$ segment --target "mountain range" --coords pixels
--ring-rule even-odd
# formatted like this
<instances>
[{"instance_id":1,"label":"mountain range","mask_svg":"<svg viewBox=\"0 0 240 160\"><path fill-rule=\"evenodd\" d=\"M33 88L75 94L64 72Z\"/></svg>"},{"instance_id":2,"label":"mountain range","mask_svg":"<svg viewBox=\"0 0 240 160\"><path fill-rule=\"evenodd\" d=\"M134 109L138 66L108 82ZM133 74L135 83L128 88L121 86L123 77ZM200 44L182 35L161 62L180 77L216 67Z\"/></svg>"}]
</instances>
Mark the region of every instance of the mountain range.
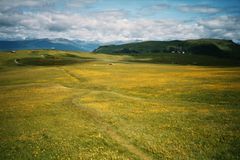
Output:
<instances>
[{"instance_id":1,"label":"mountain range","mask_svg":"<svg viewBox=\"0 0 240 160\"><path fill-rule=\"evenodd\" d=\"M70 40L61 38L51 39L46 38L44 39L39 39L23 40L19 40L3 41L5 40L0 41L0 50L4 51L17 50L26 50L45 49L54 49L59 50L78 51L85 51L89 52L97 48L100 44L99 42L90 42L78 40Z\"/></svg>"}]
</instances>

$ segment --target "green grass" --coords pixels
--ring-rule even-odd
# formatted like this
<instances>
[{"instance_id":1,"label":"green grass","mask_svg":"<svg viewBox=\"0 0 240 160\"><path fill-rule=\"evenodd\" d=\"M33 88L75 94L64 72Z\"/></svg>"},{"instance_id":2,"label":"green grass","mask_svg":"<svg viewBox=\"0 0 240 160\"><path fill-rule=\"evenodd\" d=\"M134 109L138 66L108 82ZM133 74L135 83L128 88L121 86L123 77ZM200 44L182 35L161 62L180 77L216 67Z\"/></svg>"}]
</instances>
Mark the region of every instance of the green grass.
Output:
<instances>
[{"instance_id":1,"label":"green grass","mask_svg":"<svg viewBox=\"0 0 240 160\"><path fill-rule=\"evenodd\" d=\"M111 55L87 53L39 50L40 51L19 51L15 54L0 53L0 159L240 159L240 135L240 67L213 67L185 65L175 65L157 64L150 61L146 63L133 56L121 55ZM20 59L22 66L14 63L14 59ZM56 59L62 63L56 64Z\"/></svg>"},{"instance_id":2,"label":"green grass","mask_svg":"<svg viewBox=\"0 0 240 160\"><path fill-rule=\"evenodd\" d=\"M228 66L228 67L232 66L232 67L240 65L240 61L237 59L220 58L208 56L200 55L193 55L173 54L165 53L162 53L158 54L131 54L132 58L133 59L127 59L131 62L149 63L162 64L171 64L188 65L207 66L213 66L224 67Z\"/></svg>"},{"instance_id":3,"label":"green grass","mask_svg":"<svg viewBox=\"0 0 240 160\"><path fill-rule=\"evenodd\" d=\"M142 42L130 43L119 45L113 45L101 46L93 51L96 53L104 53L116 55L129 55L133 56L134 61L142 62L141 61L152 63L158 63L188 65L213 66L240 66L240 46L229 40L211 39L199 39L195 40L189 40L181 41L177 40L171 41L148 41Z\"/></svg>"}]
</instances>

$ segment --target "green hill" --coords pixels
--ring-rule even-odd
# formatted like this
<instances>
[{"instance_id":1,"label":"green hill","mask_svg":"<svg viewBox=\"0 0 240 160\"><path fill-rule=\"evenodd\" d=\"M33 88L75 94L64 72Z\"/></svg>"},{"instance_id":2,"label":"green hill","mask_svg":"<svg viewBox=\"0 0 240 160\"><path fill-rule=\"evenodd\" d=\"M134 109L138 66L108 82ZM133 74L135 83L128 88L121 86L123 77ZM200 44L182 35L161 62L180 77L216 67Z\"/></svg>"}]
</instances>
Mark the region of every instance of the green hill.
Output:
<instances>
[{"instance_id":1,"label":"green hill","mask_svg":"<svg viewBox=\"0 0 240 160\"><path fill-rule=\"evenodd\" d=\"M106 53L159 53L171 53L190 54L205 55L221 57L240 57L240 54L237 54L238 51L240 51L240 46L236 44L230 40L208 39L201 39L197 40L191 40L181 41L177 40L171 41L150 41L134 43L125 44L119 45L115 45L101 46L93 52L101 53L99 52Z\"/></svg>"},{"instance_id":2,"label":"green hill","mask_svg":"<svg viewBox=\"0 0 240 160\"><path fill-rule=\"evenodd\" d=\"M121 54L130 54L136 57L143 58L151 58L151 62L171 63L188 64L211 65L240 65L240 45L236 44L230 40L208 39L200 39L198 40L191 40L181 41L177 40L171 41L150 41L117 45L100 46L98 49L94 50L95 53Z\"/></svg>"}]
</instances>

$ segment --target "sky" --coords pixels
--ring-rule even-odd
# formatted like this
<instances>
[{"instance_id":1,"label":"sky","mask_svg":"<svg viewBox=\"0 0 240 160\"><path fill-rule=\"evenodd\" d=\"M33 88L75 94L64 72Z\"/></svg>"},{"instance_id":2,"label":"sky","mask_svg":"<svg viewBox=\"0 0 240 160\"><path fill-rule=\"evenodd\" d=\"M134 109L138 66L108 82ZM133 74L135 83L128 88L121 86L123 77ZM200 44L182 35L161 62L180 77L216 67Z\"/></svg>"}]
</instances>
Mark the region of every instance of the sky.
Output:
<instances>
[{"instance_id":1,"label":"sky","mask_svg":"<svg viewBox=\"0 0 240 160\"><path fill-rule=\"evenodd\" d=\"M228 39L240 41L240 0L149 0L0 0L0 40L12 40L33 39L48 38L52 39L57 38L63 38L73 40L95 41L104 42L127 41L162 40L183 40L188 39L211 38Z\"/></svg>"}]
</instances>

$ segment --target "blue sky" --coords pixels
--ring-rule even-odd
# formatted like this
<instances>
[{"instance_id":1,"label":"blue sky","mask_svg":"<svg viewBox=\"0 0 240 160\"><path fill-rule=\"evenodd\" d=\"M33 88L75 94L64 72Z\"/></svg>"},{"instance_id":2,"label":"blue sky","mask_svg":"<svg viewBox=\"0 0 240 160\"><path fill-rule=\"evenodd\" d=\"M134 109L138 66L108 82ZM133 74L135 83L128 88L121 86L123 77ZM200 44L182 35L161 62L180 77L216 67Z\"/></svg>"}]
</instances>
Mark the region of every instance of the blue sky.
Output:
<instances>
[{"instance_id":1,"label":"blue sky","mask_svg":"<svg viewBox=\"0 0 240 160\"><path fill-rule=\"evenodd\" d=\"M5 40L20 39L49 38L59 38L76 39L90 41L99 41L103 42L124 41L147 40L199 39L197 38L218 38L225 39L240 40L240 0L204 0L200 1L194 0L107 0L18 0L0 0L0 38Z\"/></svg>"}]
</instances>

